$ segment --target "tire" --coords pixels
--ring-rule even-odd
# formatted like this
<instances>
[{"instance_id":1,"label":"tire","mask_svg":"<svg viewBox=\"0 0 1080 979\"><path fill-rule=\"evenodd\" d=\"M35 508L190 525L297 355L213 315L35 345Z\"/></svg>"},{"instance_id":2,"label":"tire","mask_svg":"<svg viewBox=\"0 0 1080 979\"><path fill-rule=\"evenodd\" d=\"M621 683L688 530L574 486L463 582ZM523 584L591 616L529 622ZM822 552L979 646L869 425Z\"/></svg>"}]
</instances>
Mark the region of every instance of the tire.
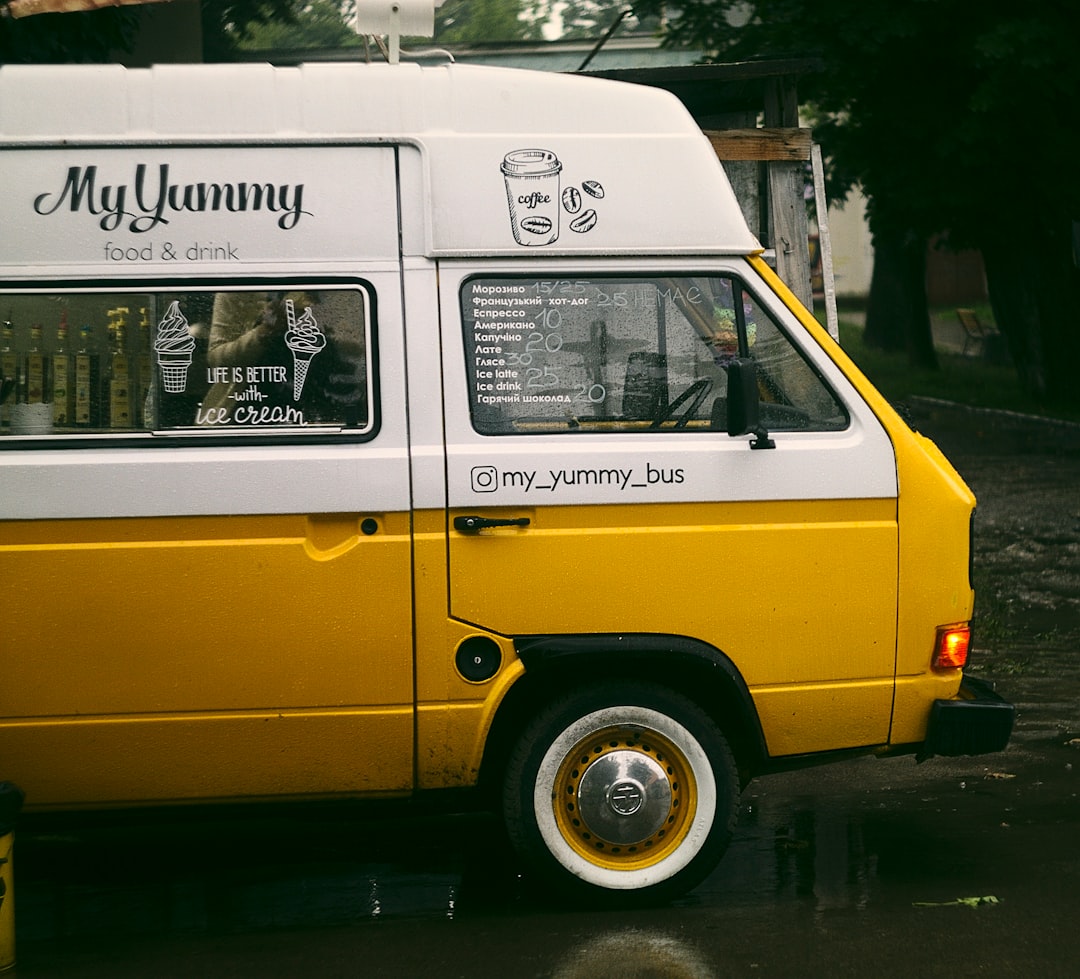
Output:
<instances>
[{"instance_id":1,"label":"tire","mask_svg":"<svg viewBox=\"0 0 1080 979\"><path fill-rule=\"evenodd\" d=\"M693 701L665 688L633 682L590 687L551 704L526 727L508 760L502 810L512 844L523 859L549 881L572 894L623 903L669 899L693 888L713 869L727 848L737 815L739 787L735 762L725 737L715 723Z\"/></svg>"}]
</instances>

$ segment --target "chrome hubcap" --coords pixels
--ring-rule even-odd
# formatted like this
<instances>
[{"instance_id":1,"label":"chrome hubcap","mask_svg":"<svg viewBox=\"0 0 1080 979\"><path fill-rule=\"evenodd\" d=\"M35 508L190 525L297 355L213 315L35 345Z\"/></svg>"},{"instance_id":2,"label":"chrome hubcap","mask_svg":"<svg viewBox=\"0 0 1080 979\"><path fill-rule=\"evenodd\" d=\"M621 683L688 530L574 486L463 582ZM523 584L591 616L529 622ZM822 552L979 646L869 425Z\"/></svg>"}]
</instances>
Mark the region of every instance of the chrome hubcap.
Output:
<instances>
[{"instance_id":1,"label":"chrome hubcap","mask_svg":"<svg viewBox=\"0 0 1080 979\"><path fill-rule=\"evenodd\" d=\"M646 840L662 828L671 811L672 793L666 770L652 757L633 750L615 750L607 753L593 761L582 775L578 788L578 814L593 833L613 844L628 845Z\"/></svg>"}]
</instances>

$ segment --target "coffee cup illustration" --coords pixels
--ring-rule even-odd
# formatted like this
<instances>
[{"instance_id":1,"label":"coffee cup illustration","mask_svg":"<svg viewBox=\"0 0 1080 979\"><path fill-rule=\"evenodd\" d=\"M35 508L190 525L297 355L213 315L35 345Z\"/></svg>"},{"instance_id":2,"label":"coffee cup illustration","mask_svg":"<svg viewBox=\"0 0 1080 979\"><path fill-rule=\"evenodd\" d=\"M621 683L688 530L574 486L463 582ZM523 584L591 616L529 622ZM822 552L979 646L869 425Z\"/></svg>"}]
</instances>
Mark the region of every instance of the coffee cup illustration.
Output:
<instances>
[{"instance_id":1,"label":"coffee cup illustration","mask_svg":"<svg viewBox=\"0 0 1080 979\"><path fill-rule=\"evenodd\" d=\"M506 154L501 166L504 178L513 234L519 245L540 246L550 244L558 239L559 231L561 163L552 151L541 149L519 149Z\"/></svg>"}]
</instances>

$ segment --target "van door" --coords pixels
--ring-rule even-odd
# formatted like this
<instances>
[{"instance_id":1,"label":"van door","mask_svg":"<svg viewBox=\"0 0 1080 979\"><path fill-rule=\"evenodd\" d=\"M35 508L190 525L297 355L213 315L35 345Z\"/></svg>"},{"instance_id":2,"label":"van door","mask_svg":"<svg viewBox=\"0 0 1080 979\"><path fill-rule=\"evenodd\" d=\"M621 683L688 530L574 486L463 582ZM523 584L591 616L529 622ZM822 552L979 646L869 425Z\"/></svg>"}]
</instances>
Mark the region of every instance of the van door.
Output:
<instances>
[{"instance_id":1,"label":"van door","mask_svg":"<svg viewBox=\"0 0 1080 979\"><path fill-rule=\"evenodd\" d=\"M412 671L409 484L396 271L353 283L317 283L288 292L326 338L294 399L295 370L287 347L243 356L212 348L188 369L188 392L157 391L156 439L176 446L114 447L115 435L85 449L76 438L64 448L4 452L5 484L28 488L4 501L5 681L0 692L0 737L8 775L33 790L35 801L105 802L408 789L412 778ZM270 281L261 289L109 294L63 292L46 298L86 306L121 302L153 311L152 322L191 316L201 300L231 322L279 293ZM371 354L377 294L384 338L377 361ZM305 415L291 424L269 421L282 405ZM198 372L204 388L188 402Z\"/></svg>"},{"instance_id":2,"label":"van door","mask_svg":"<svg viewBox=\"0 0 1080 979\"><path fill-rule=\"evenodd\" d=\"M8 427L0 438L0 578L4 583L4 683L0 684L0 759L36 806L410 791L413 783L413 676L410 488L395 160L393 148L276 148L214 154L193 150L146 150L140 159L169 161L175 174L275 174L307 182L301 239L272 235L262 214L231 217L233 255L250 262L243 277L227 266L185 262L182 275L137 267L76 280L6 284L1 302L15 323L16 343L33 322L67 323L68 341L48 348L75 370L90 365L67 418L51 417L34 432ZM118 153L80 151L103 179L131 163ZM38 183L47 183L71 165L67 157L42 153ZM210 216L186 216L164 232L173 240ZM333 226L330 243L305 228L322 220ZM139 245L160 254L161 240Z\"/></svg>"},{"instance_id":3,"label":"van door","mask_svg":"<svg viewBox=\"0 0 1080 979\"><path fill-rule=\"evenodd\" d=\"M835 365L798 335L803 331L743 262L713 263L687 271L659 261L647 271L612 262L569 267L533 262L528 267L444 263L441 270L446 392L451 612L456 618L505 635L685 635L709 644L733 661L752 692L772 756L886 742L893 687L897 585L896 469L890 439ZM748 439L726 435L726 364L739 355L756 360L765 419L777 447L755 452Z\"/></svg>"}]
</instances>

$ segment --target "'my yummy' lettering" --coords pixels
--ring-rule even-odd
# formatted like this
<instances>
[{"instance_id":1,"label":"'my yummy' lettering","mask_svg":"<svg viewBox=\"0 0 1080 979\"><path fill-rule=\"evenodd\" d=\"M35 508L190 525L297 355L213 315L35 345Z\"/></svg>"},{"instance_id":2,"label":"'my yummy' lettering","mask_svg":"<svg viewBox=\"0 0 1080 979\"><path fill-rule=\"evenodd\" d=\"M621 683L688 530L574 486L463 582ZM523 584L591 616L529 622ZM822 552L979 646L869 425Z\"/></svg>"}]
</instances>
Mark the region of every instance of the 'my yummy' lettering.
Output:
<instances>
[{"instance_id":1,"label":"'my yummy' lettering","mask_svg":"<svg viewBox=\"0 0 1080 979\"><path fill-rule=\"evenodd\" d=\"M264 211L278 214L277 226L284 230L294 229L303 215L311 215L303 207L304 183L294 185L250 182L204 182L180 184L170 181L169 164L160 164L155 168L146 164L137 164L131 185L98 183L98 166L70 167L60 191L40 193L34 200L34 210L40 215L51 215L66 206L73 214L83 210L100 218L98 223L102 230L115 231L127 220L127 229L134 233L143 233L170 222L167 215L182 212L253 212Z\"/></svg>"}]
</instances>

